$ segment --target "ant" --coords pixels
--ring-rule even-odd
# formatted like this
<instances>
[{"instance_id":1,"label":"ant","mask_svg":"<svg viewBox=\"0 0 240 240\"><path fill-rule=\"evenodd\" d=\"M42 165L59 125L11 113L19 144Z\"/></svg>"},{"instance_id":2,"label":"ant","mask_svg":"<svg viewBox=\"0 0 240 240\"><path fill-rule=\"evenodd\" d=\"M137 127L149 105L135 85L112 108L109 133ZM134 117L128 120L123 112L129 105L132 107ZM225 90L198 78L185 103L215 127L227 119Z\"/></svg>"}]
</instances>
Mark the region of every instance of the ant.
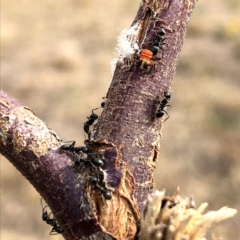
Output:
<instances>
[{"instance_id":1,"label":"ant","mask_svg":"<svg viewBox=\"0 0 240 240\"><path fill-rule=\"evenodd\" d=\"M77 142L74 141L71 141L63 143L60 147L62 149L70 152L77 153L81 152L84 153L88 153L89 149L85 146L75 147L75 143Z\"/></svg>"},{"instance_id":2,"label":"ant","mask_svg":"<svg viewBox=\"0 0 240 240\"><path fill-rule=\"evenodd\" d=\"M91 164L93 164L94 166L101 167L105 164L104 163L101 159L95 158L93 158L88 155L90 157L91 161L90 160Z\"/></svg>"},{"instance_id":3,"label":"ant","mask_svg":"<svg viewBox=\"0 0 240 240\"><path fill-rule=\"evenodd\" d=\"M75 141L70 141L65 143L64 143L59 147L62 149L73 153L74 154L80 154L80 156L78 155L76 159L74 161L75 165L79 165L81 163L79 162L83 162L87 160L81 157L83 157L83 153L87 154L89 151L88 147L85 146L75 147Z\"/></svg>"},{"instance_id":4,"label":"ant","mask_svg":"<svg viewBox=\"0 0 240 240\"><path fill-rule=\"evenodd\" d=\"M165 41L166 39L166 31L162 28L160 28L157 32L155 40L153 46L152 51L154 58L157 55L160 49L162 50L162 55L161 59L163 56L163 45L166 45Z\"/></svg>"},{"instance_id":5,"label":"ant","mask_svg":"<svg viewBox=\"0 0 240 240\"><path fill-rule=\"evenodd\" d=\"M103 101L101 103L101 107L104 108L106 103L106 97L102 97Z\"/></svg>"},{"instance_id":6,"label":"ant","mask_svg":"<svg viewBox=\"0 0 240 240\"><path fill-rule=\"evenodd\" d=\"M159 118L163 117L164 113L165 115L166 113L167 117L163 122L165 122L169 117L169 116L166 110L164 109L169 106L169 107L173 107L170 105L168 105L169 100L170 102L171 97L171 93L169 92L164 92L164 98L160 103L159 107L156 113L156 117Z\"/></svg>"},{"instance_id":7,"label":"ant","mask_svg":"<svg viewBox=\"0 0 240 240\"><path fill-rule=\"evenodd\" d=\"M92 110L92 114L88 117L87 116L88 120L88 122L87 120L84 124L83 130L84 128L85 133L89 134L87 133L89 133L89 129L91 125L93 125L94 122L98 119L98 115L93 112L93 111L98 109L100 108L96 108ZM105 101L104 100L101 104L101 106L103 109L105 105Z\"/></svg>"},{"instance_id":8,"label":"ant","mask_svg":"<svg viewBox=\"0 0 240 240\"><path fill-rule=\"evenodd\" d=\"M106 200L110 200L112 197L112 196L111 192L107 190L103 187L98 184L98 182L99 182L97 177L93 176L92 175L89 179L89 182L98 189Z\"/></svg>"},{"instance_id":9,"label":"ant","mask_svg":"<svg viewBox=\"0 0 240 240\"><path fill-rule=\"evenodd\" d=\"M101 107L104 108L105 104L105 101L101 103Z\"/></svg>"},{"instance_id":10,"label":"ant","mask_svg":"<svg viewBox=\"0 0 240 240\"><path fill-rule=\"evenodd\" d=\"M53 227L49 234L50 235L55 235L54 233L58 234L62 234L64 231L64 230L61 226L60 227L57 223L55 218L50 218L50 214L48 214L47 210L45 210L48 206L47 204L44 208L42 203L42 199L41 197L42 213L42 220Z\"/></svg>"},{"instance_id":11,"label":"ant","mask_svg":"<svg viewBox=\"0 0 240 240\"><path fill-rule=\"evenodd\" d=\"M89 133L89 129L91 125L93 125L94 122L98 119L98 115L93 112L93 111L99 109L97 108L92 110L92 114L88 117L87 116L88 120L88 121L84 123L84 127L83 128L86 133Z\"/></svg>"},{"instance_id":12,"label":"ant","mask_svg":"<svg viewBox=\"0 0 240 240\"><path fill-rule=\"evenodd\" d=\"M87 160L86 158L82 158L83 155L82 154L76 158L75 162L74 160L75 165L79 165L81 161L82 162L89 163L94 167L101 167L105 164L104 163L101 159L91 157L91 154L93 153L89 153L89 148L85 146L75 147L75 141L70 141L61 145L60 148L67 151L72 152L75 154L83 153L87 154L87 156L89 159L89 161L85 161Z\"/></svg>"},{"instance_id":13,"label":"ant","mask_svg":"<svg viewBox=\"0 0 240 240\"><path fill-rule=\"evenodd\" d=\"M162 28L160 28L157 32L153 45L152 50L144 49L141 50L140 54L137 54L137 59L138 65L141 70L147 69L150 65L149 72L150 72L155 68L155 64L154 60L158 59L156 57L160 49L162 50L162 55L161 59L163 56L163 45L165 45L166 35L166 31ZM132 65L129 70L134 66Z\"/></svg>"}]
</instances>

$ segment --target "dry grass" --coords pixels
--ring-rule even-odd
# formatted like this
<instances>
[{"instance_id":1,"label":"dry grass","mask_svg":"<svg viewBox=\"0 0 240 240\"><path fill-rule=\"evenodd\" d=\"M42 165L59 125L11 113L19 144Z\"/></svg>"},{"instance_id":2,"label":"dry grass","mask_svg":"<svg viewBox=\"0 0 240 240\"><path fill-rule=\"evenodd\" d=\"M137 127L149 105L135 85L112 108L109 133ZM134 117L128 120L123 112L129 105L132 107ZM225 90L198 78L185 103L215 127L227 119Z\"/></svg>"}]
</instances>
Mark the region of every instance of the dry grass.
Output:
<instances>
[{"instance_id":1,"label":"dry grass","mask_svg":"<svg viewBox=\"0 0 240 240\"><path fill-rule=\"evenodd\" d=\"M223 221L234 216L237 212L237 210L226 207L224 207L217 211L213 211L203 214L209 204L203 203L195 210L195 203L192 197L183 199L179 194L179 190L177 190L173 197L165 197L165 191L155 191L148 199L147 207L141 222L139 235L139 240L206 240L205 236L207 231Z\"/></svg>"}]
</instances>

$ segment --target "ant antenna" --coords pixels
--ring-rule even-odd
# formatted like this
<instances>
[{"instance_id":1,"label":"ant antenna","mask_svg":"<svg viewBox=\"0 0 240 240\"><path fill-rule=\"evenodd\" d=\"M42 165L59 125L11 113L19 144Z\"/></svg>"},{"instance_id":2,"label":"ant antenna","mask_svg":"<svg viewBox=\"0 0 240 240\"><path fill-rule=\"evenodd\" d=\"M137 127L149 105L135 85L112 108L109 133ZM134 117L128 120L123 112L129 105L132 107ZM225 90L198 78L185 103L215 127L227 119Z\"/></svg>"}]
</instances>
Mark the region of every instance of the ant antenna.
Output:
<instances>
[{"instance_id":1,"label":"ant antenna","mask_svg":"<svg viewBox=\"0 0 240 240\"><path fill-rule=\"evenodd\" d=\"M42 210L43 212L46 208L47 207L49 206L47 205L44 207L43 208L42 198L43 200L42 196L40 202L41 202Z\"/></svg>"}]
</instances>

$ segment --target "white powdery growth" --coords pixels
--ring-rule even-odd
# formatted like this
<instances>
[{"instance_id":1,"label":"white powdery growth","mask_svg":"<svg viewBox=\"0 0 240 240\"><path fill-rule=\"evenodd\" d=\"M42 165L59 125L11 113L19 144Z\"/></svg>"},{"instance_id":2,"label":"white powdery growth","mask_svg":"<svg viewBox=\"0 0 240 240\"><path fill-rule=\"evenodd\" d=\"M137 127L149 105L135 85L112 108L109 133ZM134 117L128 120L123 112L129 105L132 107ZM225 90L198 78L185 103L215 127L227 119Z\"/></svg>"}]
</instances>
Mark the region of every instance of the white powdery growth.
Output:
<instances>
[{"instance_id":1,"label":"white powdery growth","mask_svg":"<svg viewBox=\"0 0 240 240\"><path fill-rule=\"evenodd\" d=\"M136 50L140 49L139 48L137 44L137 41L140 29L141 29L141 27L139 23L137 23L128 29L123 30L117 38L117 42L116 47L114 53L115 57L111 62L111 72L113 76L113 74L115 70L117 62L123 63L124 59L126 58L130 58L132 54L134 54Z\"/></svg>"}]
</instances>

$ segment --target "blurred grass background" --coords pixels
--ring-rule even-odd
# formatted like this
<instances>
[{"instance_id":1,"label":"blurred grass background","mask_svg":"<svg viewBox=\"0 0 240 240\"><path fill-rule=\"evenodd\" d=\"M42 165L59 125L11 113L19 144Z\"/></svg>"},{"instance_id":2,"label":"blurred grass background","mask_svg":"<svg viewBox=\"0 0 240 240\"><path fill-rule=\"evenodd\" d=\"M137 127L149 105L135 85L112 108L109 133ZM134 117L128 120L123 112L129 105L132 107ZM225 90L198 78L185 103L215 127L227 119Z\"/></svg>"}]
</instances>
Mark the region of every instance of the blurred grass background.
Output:
<instances>
[{"instance_id":1,"label":"blurred grass background","mask_svg":"<svg viewBox=\"0 0 240 240\"><path fill-rule=\"evenodd\" d=\"M192 17L174 79L171 103L174 107L168 111L171 117L164 125L159 161L155 172L156 188L161 189L166 188L169 195L173 194L177 186L180 186L182 196L194 196L197 206L204 201L209 203L209 210L216 210L223 206L228 206L240 210L240 65L240 3L236 0L216 0L214 1L199 1ZM108 89L111 79L110 66L117 37L122 30L129 27L139 6L139 1L117 1L61 0L23 1L2 0L1 29L1 79L2 89L16 99L23 105L28 106L64 140L76 140L79 145L83 144L84 137L82 127L91 110L99 106ZM41 219L40 196L35 190L5 158L1 156L1 240L15 240L64 239L60 236L47 236L51 229ZM240 213L235 217L213 230L216 236L225 239L240 239Z\"/></svg>"}]
</instances>

